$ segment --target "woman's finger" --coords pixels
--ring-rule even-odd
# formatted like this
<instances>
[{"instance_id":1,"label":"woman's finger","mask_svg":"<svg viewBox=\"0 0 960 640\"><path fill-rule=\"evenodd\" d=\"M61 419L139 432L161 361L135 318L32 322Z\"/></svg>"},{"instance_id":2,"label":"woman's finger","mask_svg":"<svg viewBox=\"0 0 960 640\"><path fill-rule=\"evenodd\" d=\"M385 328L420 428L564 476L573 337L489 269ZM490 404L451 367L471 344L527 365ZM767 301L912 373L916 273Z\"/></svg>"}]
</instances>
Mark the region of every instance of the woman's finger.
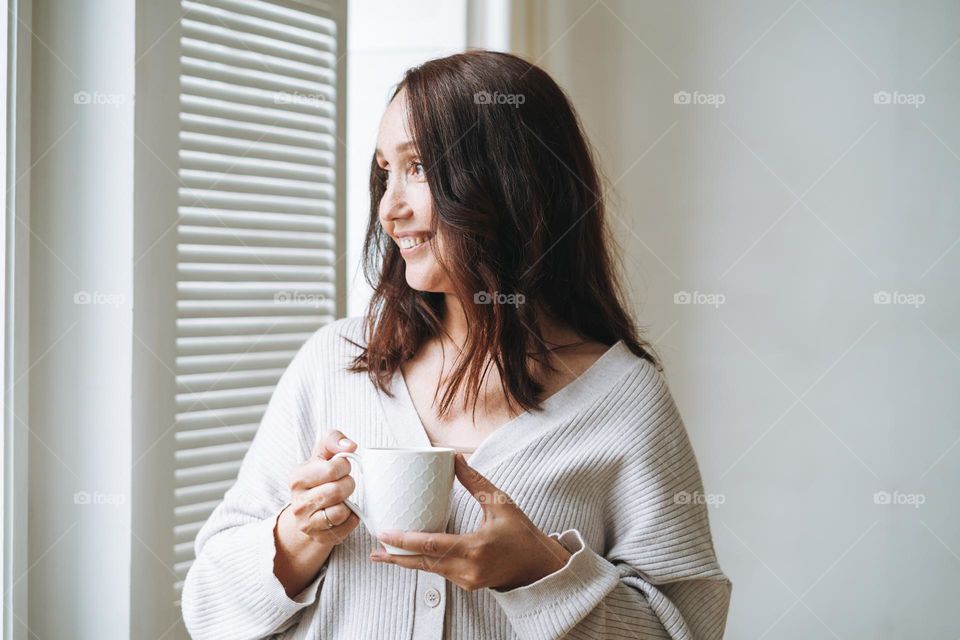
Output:
<instances>
[{"instance_id":1,"label":"woman's finger","mask_svg":"<svg viewBox=\"0 0 960 640\"><path fill-rule=\"evenodd\" d=\"M329 460L332 456L341 451L353 451L356 447L356 443L349 439L340 430L331 430L323 437L317 440L312 453L312 457L318 458L324 460Z\"/></svg>"},{"instance_id":2,"label":"woman's finger","mask_svg":"<svg viewBox=\"0 0 960 640\"><path fill-rule=\"evenodd\" d=\"M360 521L358 516L343 505L338 505L325 509L334 526L330 528L322 512L318 511L310 519L305 533L319 542L331 544L340 544L357 527ZM340 510L340 506L345 510L346 514Z\"/></svg>"},{"instance_id":3,"label":"woman's finger","mask_svg":"<svg viewBox=\"0 0 960 640\"><path fill-rule=\"evenodd\" d=\"M396 565L406 568L432 572L451 580L456 576L457 562L463 562L459 558L445 557L436 557L425 555L404 555L390 554L382 549L372 553L369 559L379 562Z\"/></svg>"},{"instance_id":4,"label":"woman's finger","mask_svg":"<svg viewBox=\"0 0 960 640\"><path fill-rule=\"evenodd\" d=\"M342 503L319 509L308 518L312 527L314 524L317 531L329 530L329 524L333 524L335 528L345 523L353 513L345 504ZM324 516L324 509L326 513L326 519ZM327 517L330 521L328 524Z\"/></svg>"},{"instance_id":5,"label":"woman's finger","mask_svg":"<svg viewBox=\"0 0 960 640\"><path fill-rule=\"evenodd\" d=\"M338 480L348 475L350 471L350 464L348 460L341 458L329 461L313 458L304 463L297 469L295 478L291 485L292 490L304 491L322 484Z\"/></svg>"},{"instance_id":6,"label":"woman's finger","mask_svg":"<svg viewBox=\"0 0 960 640\"><path fill-rule=\"evenodd\" d=\"M339 480L322 484L300 493L294 498L296 515L306 517L325 507L331 507L342 502L353 493L355 486L353 478L349 476L345 476Z\"/></svg>"},{"instance_id":7,"label":"woman's finger","mask_svg":"<svg viewBox=\"0 0 960 640\"><path fill-rule=\"evenodd\" d=\"M458 535L443 533L437 533L387 530L379 533L378 538L381 542L420 554L435 557L461 557L469 541L464 539L470 534Z\"/></svg>"},{"instance_id":8,"label":"woman's finger","mask_svg":"<svg viewBox=\"0 0 960 640\"><path fill-rule=\"evenodd\" d=\"M506 505L514 505L509 496L498 488L488 479L468 464L462 454L458 453L455 456L455 474L460 482L477 500L481 505L486 515L494 508Z\"/></svg>"}]
</instances>

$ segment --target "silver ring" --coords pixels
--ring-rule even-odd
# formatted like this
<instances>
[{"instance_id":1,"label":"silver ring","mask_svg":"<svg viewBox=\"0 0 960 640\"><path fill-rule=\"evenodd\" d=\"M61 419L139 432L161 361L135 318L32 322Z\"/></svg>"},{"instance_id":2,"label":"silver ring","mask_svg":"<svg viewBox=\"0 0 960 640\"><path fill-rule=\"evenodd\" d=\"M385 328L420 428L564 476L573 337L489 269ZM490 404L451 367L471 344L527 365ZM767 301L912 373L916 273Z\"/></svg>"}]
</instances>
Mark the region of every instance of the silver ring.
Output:
<instances>
[{"instance_id":1,"label":"silver ring","mask_svg":"<svg viewBox=\"0 0 960 640\"><path fill-rule=\"evenodd\" d=\"M326 508L322 508L321 511L327 523L327 529L331 529L335 526L331 521L326 513Z\"/></svg>"}]
</instances>

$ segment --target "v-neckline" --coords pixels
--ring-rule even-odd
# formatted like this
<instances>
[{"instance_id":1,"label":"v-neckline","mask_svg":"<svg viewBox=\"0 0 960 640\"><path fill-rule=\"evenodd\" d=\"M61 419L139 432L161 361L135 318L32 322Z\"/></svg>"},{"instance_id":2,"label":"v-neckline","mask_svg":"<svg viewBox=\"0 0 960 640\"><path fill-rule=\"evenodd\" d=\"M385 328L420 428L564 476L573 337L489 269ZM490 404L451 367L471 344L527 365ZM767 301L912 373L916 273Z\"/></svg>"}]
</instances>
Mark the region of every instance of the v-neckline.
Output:
<instances>
[{"instance_id":1,"label":"v-neckline","mask_svg":"<svg viewBox=\"0 0 960 640\"><path fill-rule=\"evenodd\" d=\"M542 410L535 412L525 411L505 423L487 435L468 458L468 465L482 472L491 469L502 460L561 422L563 418L605 392L617 380L638 364L640 359L632 353L622 340L618 340L576 378L552 394L541 403ZM392 396L380 394L385 417L398 442L410 447L433 446L409 392L402 370L399 366L390 381Z\"/></svg>"}]
</instances>

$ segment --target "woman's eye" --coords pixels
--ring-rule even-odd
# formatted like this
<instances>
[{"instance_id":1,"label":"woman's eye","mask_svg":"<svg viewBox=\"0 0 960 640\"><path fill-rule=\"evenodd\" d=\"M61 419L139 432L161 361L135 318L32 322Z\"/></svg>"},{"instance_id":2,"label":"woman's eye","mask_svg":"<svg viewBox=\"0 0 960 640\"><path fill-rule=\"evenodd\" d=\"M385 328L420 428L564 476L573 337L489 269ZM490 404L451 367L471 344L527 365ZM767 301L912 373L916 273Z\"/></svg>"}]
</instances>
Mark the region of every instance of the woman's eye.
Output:
<instances>
[{"instance_id":1,"label":"woman's eye","mask_svg":"<svg viewBox=\"0 0 960 640\"><path fill-rule=\"evenodd\" d=\"M425 169L422 163L412 163L412 169L415 176L420 177L425 177Z\"/></svg>"}]
</instances>

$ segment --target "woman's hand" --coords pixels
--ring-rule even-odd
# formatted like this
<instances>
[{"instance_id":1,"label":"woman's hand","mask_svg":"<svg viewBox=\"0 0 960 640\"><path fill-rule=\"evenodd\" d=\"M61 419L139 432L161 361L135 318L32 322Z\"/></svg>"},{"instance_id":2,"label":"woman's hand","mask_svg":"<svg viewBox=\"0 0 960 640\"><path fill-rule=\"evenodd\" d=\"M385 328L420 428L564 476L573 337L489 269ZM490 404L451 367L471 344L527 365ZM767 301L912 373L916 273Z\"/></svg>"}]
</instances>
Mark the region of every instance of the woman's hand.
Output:
<instances>
[{"instance_id":1,"label":"woman's hand","mask_svg":"<svg viewBox=\"0 0 960 640\"><path fill-rule=\"evenodd\" d=\"M290 486L291 492L291 504L280 517L280 530L295 531L323 545L332 547L344 540L359 524L359 517L342 502L350 496L356 486L350 474L350 462L344 458L329 460L338 452L356 450L356 444L348 439L340 431L332 430L317 442L310 458L295 468L291 474Z\"/></svg>"},{"instance_id":2,"label":"woman's hand","mask_svg":"<svg viewBox=\"0 0 960 640\"><path fill-rule=\"evenodd\" d=\"M460 453L455 456L455 471L460 482L479 502L483 511L483 520L480 528L473 532L461 535L441 533L399 532L384 531L378 536L382 542L415 552L421 555L391 555L382 548L370 555L371 560L437 573L469 592L485 587L506 590L530 584L562 568L571 554L558 542L539 530L510 498L481 474L469 466Z\"/></svg>"},{"instance_id":3,"label":"woman's hand","mask_svg":"<svg viewBox=\"0 0 960 640\"><path fill-rule=\"evenodd\" d=\"M335 453L354 450L357 446L338 431L332 431L316 444L310 458L295 468L291 474L290 486L292 495L291 503L280 512L274 532L276 549L274 560L274 572L290 598L299 593L315 578L335 546L344 540L359 523L359 518L342 502L354 489L354 481L349 475L349 463L344 459L330 460Z\"/></svg>"}]
</instances>

